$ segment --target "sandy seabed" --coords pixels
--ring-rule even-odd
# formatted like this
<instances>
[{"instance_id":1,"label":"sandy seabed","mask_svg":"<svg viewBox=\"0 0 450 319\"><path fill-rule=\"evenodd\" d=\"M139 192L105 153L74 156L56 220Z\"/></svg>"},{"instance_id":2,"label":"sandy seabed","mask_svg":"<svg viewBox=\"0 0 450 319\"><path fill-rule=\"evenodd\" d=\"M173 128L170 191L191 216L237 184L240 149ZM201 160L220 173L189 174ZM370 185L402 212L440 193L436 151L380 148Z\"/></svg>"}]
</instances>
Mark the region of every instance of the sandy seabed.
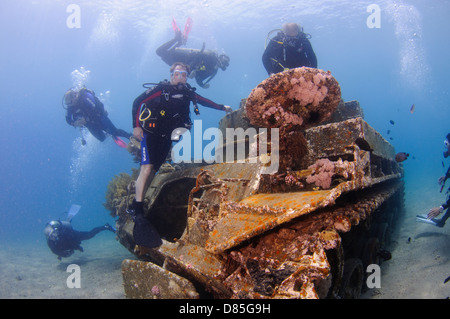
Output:
<instances>
[{"instance_id":1,"label":"sandy seabed","mask_svg":"<svg viewBox=\"0 0 450 319\"><path fill-rule=\"evenodd\" d=\"M386 299L445 299L450 298L450 282L444 283L450 275L450 224L443 228L438 228L434 226L416 222L414 218L408 218L405 222L399 233L395 249L392 250L392 259L381 264L381 288L370 289L362 295L363 298Z\"/></svg>"},{"instance_id":2,"label":"sandy seabed","mask_svg":"<svg viewBox=\"0 0 450 319\"><path fill-rule=\"evenodd\" d=\"M118 299L125 298L122 281L121 264L124 259L135 257L108 233L104 232L89 240L82 242L83 252L76 251L73 255L60 261L48 248L44 240L35 245L3 244L0 248L0 298L23 299ZM74 272L68 272L67 267L72 264L80 266L80 288L68 288L67 279Z\"/></svg>"},{"instance_id":3,"label":"sandy seabed","mask_svg":"<svg viewBox=\"0 0 450 319\"><path fill-rule=\"evenodd\" d=\"M122 280L121 263L126 258L134 259L136 258L108 233L104 231L92 239L83 242L84 253L77 251L71 256L60 261L51 252L42 238L35 243L20 244L0 242L0 299L121 299L125 298ZM415 200L405 201L406 212L392 237L391 253L392 259L381 264L381 288L369 289L363 293L362 298L369 299L444 299L450 297L450 281L443 283L450 275L450 219L443 229L415 221L415 215L426 213L431 207L440 205L445 199L443 194L436 194L435 189L428 192L417 189L417 193L411 192L406 194L405 198L411 198ZM79 265L81 272L81 288L67 288L67 280L71 273L66 270L70 264Z\"/></svg>"},{"instance_id":4,"label":"sandy seabed","mask_svg":"<svg viewBox=\"0 0 450 319\"><path fill-rule=\"evenodd\" d=\"M450 218L443 228L423 223L417 222L415 216L426 214L431 207L438 206L445 202L445 195L436 191L436 187L430 188L424 187L405 194L405 213L392 237L392 243L391 247L392 259L381 264L381 288L373 288L363 293L362 298L381 299L445 299L450 298L450 281L443 283L450 275Z\"/></svg>"}]
</instances>

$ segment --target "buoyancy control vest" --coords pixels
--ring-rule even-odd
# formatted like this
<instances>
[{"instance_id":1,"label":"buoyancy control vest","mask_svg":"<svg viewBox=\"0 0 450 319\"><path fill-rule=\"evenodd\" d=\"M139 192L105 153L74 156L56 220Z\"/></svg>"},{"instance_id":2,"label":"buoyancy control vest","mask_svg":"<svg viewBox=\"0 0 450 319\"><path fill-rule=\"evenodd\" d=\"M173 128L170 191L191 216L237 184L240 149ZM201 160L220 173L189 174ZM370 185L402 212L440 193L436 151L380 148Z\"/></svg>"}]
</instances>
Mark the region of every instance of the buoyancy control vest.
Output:
<instances>
[{"instance_id":1,"label":"buoyancy control vest","mask_svg":"<svg viewBox=\"0 0 450 319\"><path fill-rule=\"evenodd\" d=\"M150 88L147 92L145 97L140 104L138 118L140 125L145 131L162 136L170 136L173 130L180 127L189 128L192 124L190 117L190 102L193 101L197 114L196 98L195 89L186 84L172 85L169 81L165 80ZM144 87L148 87L148 84L144 84Z\"/></svg>"}]
</instances>

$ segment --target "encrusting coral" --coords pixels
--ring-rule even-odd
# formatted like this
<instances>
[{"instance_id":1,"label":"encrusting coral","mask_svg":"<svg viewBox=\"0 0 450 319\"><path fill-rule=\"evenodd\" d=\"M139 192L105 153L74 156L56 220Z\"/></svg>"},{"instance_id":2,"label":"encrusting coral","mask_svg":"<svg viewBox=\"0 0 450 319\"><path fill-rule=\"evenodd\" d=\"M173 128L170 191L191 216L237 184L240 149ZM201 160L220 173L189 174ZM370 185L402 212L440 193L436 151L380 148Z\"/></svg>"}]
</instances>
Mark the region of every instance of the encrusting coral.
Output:
<instances>
[{"instance_id":1,"label":"encrusting coral","mask_svg":"<svg viewBox=\"0 0 450 319\"><path fill-rule=\"evenodd\" d=\"M133 168L132 171L132 176L126 173L121 173L113 178L109 183L107 187L107 191L105 195L105 199L106 201L103 205L106 209L110 211L110 215L113 217L117 217L116 211L117 205L118 207L118 202L124 198L129 194L128 190L130 183L136 180L138 174L138 170Z\"/></svg>"},{"instance_id":2,"label":"encrusting coral","mask_svg":"<svg viewBox=\"0 0 450 319\"><path fill-rule=\"evenodd\" d=\"M330 73L319 69L303 67L288 70L271 76L259 84L250 94L246 101L245 108L245 115L253 126L268 128L279 128L280 170L298 169L301 165L302 158L307 154L307 144L303 135L302 130L319 124L329 119L340 103L341 93L339 84Z\"/></svg>"},{"instance_id":3,"label":"encrusting coral","mask_svg":"<svg viewBox=\"0 0 450 319\"><path fill-rule=\"evenodd\" d=\"M332 178L335 173L335 164L331 161L327 159L320 159L308 168L314 170L312 174L305 179L309 183L313 183L317 186L323 188L321 189L326 189L330 188L332 182Z\"/></svg>"},{"instance_id":4,"label":"encrusting coral","mask_svg":"<svg viewBox=\"0 0 450 319\"><path fill-rule=\"evenodd\" d=\"M246 114L252 125L257 126L271 128L280 128L294 126L298 126L304 129L318 124L330 118L332 113L336 110L341 98L341 93L339 84L330 73L322 70L313 68L301 67L275 74L263 81L250 93L245 106Z\"/></svg>"},{"instance_id":5,"label":"encrusting coral","mask_svg":"<svg viewBox=\"0 0 450 319\"><path fill-rule=\"evenodd\" d=\"M313 170L312 174L306 178L306 183L314 183L317 187L321 187L323 189L329 189L332 183L334 177L337 175L346 179L348 179L352 173L352 166L350 162L340 159L337 161L331 161L328 159L319 159L313 164L307 168Z\"/></svg>"}]
</instances>

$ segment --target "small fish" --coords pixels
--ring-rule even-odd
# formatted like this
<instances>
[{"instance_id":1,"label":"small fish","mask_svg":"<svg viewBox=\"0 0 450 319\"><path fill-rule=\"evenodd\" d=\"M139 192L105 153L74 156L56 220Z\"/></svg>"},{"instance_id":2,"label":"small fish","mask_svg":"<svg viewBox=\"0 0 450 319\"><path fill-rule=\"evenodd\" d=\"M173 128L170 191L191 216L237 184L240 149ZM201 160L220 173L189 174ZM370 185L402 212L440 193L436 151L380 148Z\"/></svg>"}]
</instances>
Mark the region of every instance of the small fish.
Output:
<instances>
[{"instance_id":1,"label":"small fish","mask_svg":"<svg viewBox=\"0 0 450 319\"><path fill-rule=\"evenodd\" d=\"M443 169L444 167L445 169L445 166L443 161L441 161Z\"/></svg>"},{"instance_id":2,"label":"small fish","mask_svg":"<svg viewBox=\"0 0 450 319\"><path fill-rule=\"evenodd\" d=\"M395 138L391 137L390 136L390 140L393 140Z\"/></svg>"},{"instance_id":3,"label":"small fish","mask_svg":"<svg viewBox=\"0 0 450 319\"><path fill-rule=\"evenodd\" d=\"M404 152L400 152L396 154L395 158L396 162L400 163L401 162L405 161L409 156L409 154Z\"/></svg>"},{"instance_id":4,"label":"small fish","mask_svg":"<svg viewBox=\"0 0 450 319\"><path fill-rule=\"evenodd\" d=\"M450 282L450 276L448 277L444 280L444 284L448 282L449 280Z\"/></svg>"},{"instance_id":5,"label":"small fish","mask_svg":"<svg viewBox=\"0 0 450 319\"><path fill-rule=\"evenodd\" d=\"M410 243L411 241L411 237L408 237L407 243Z\"/></svg>"},{"instance_id":6,"label":"small fish","mask_svg":"<svg viewBox=\"0 0 450 319\"><path fill-rule=\"evenodd\" d=\"M394 125L396 123L392 120L390 120L390 124Z\"/></svg>"},{"instance_id":7,"label":"small fish","mask_svg":"<svg viewBox=\"0 0 450 319\"><path fill-rule=\"evenodd\" d=\"M415 110L415 104L412 104L411 108L410 109L410 113L413 114Z\"/></svg>"},{"instance_id":8,"label":"small fish","mask_svg":"<svg viewBox=\"0 0 450 319\"><path fill-rule=\"evenodd\" d=\"M387 134L389 135L391 131L389 130L387 130Z\"/></svg>"}]
</instances>

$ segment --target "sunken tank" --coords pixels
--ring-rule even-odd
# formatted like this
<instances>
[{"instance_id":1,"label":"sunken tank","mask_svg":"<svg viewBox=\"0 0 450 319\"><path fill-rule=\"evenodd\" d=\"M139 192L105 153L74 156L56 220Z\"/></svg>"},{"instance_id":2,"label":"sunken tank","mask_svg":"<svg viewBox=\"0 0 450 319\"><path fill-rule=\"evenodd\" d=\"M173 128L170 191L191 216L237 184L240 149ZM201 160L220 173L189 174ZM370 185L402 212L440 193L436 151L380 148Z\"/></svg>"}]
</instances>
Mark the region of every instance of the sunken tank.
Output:
<instances>
[{"instance_id":1,"label":"sunken tank","mask_svg":"<svg viewBox=\"0 0 450 319\"><path fill-rule=\"evenodd\" d=\"M310 68L297 68L274 75L260 83L241 104L240 108L222 119L219 126L224 141L216 150L216 160L213 164L198 163L163 166L148 189L145 199L146 216L158 230L164 243L154 250L136 246L133 240L133 221L125 211L134 198L133 177L123 173L110 183L105 206L117 217L117 235L120 243L136 255L137 260L124 260L122 266L125 294L129 298L357 298L365 287L368 265L380 263L389 258L388 243L396 220L403 209L403 169L395 160L395 149L377 132L364 121L358 101L342 102L339 84L329 72Z\"/></svg>"}]
</instances>

